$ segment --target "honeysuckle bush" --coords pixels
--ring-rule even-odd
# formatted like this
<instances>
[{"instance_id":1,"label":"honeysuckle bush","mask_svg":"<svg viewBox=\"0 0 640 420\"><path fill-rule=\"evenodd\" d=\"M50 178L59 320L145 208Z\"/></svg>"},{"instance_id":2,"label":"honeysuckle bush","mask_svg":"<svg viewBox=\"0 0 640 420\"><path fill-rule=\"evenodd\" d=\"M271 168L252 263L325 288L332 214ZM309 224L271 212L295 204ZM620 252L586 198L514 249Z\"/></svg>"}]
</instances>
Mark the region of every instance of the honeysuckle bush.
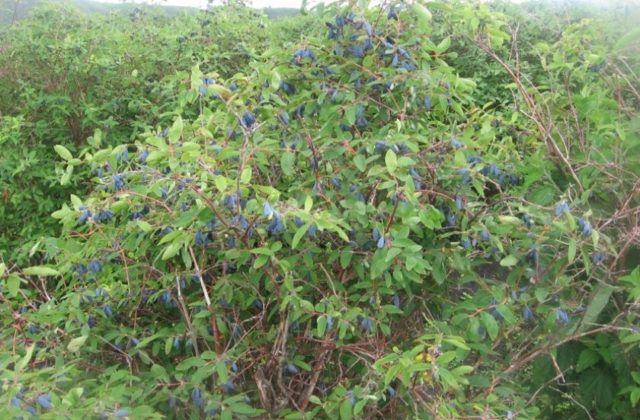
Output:
<instances>
[{"instance_id":1,"label":"honeysuckle bush","mask_svg":"<svg viewBox=\"0 0 640 420\"><path fill-rule=\"evenodd\" d=\"M143 7L109 15L87 14L68 4L53 2L37 6L28 18L0 31L0 128L0 141L4 152L0 162L0 178L7 181L3 187L4 199L0 200L1 232L0 249L13 259L27 260L28 251L39 237L58 234L57 224L49 217L71 193L81 193L85 176L71 177L72 171L64 178L56 171L54 145L62 144L75 154L87 146L86 139L100 129L98 147L127 143L149 127L170 122L170 114L181 105L179 97L180 84L195 63L199 63L228 77L242 70L257 52L262 51L267 43L269 22L262 13L234 4L192 14L169 16L157 8ZM76 172L83 168L71 165Z\"/></svg>"},{"instance_id":2,"label":"honeysuckle bush","mask_svg":"<svg viewBox=\"0 0 640 420\"><path fill-rule=\"evenodd\" d=\"M637 206L637 167L630 153L638 142L636 99L623 78L606 73L601 77L567 47L588 49L589 27L579 24L552 46L538 45L547 86L524 90L504 53L510 49L507 16L464 2L416 4L336 5L310 12L316 22L305 36L272 46L233 76L204 61L191 63L190 72L177 72L167 82L178 92L162 120L137 121L143 131L118 145L103 143L100 129L81 147L55 146L58 167L78 167L69 180L91 183L90 192L75 194L51 216L62 225L62 236L43 239L30 250L35 265L2 264L3 337L0 403L9 415L139 417L405 418L494 417L519 418L605 416L636 417L639 394L637 300L640 296L640 271L629 272ZM462 37L500 64L514 81L511 103L485 108L483 87L460 75L447 57L453 36ZM623 46L609 57L636 66ZM607 48L597 45L592 54L604 54ZM557 82L573 76L570 87ZM564 118L573 105L574 119Z\"/></svg>"}]
</instances>

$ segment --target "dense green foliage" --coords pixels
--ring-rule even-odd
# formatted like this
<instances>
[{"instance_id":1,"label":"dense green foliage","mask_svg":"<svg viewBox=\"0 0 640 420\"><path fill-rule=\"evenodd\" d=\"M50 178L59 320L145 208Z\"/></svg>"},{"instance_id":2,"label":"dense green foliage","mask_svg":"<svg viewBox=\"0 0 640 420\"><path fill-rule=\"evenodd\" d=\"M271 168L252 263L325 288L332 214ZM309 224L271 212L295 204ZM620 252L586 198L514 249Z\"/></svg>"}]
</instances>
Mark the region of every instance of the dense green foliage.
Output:
<instances>
[{"instance_id":1,"label":"dense green foliage","mask_svg":"<svg viewBox=\"0 0 640 420\"><path fill-rule=\"evenodd\" d=\"M365 2L321 6L301 16L273 21L236 3L208 11L169 17L156 9L140 8L125 14L87 15L72 8L41 5L28 17L0 33L0 180L0 253L0 407L10 415L43 417L306 418L637 418L640 414L640 357L638 245L640 113L639 8L629 3L604 9L496 3L453 1L366 6Z\"/></svg>"}]
</instances>

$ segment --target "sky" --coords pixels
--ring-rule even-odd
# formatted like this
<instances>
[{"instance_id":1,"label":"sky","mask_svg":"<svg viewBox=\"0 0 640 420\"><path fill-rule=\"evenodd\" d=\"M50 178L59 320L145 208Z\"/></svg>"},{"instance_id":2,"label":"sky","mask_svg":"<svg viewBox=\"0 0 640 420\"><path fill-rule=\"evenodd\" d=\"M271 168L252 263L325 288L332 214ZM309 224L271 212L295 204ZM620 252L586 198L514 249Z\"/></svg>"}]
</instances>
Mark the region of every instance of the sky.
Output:
<instances>
[{"instance_id":1,"label":"sky","mask_svg":"<svg viewBox=\"0 0 640 420\"><path fill-rule=\"evenodd\" d=\"M299 8L301 4L301 0L249 0L252 6L257 8L272 7L282 7ZM204 0L165 0L161 1L157 0L151 1L136 0L136 2L140 2L159 3L167 5L201 7L205 7L208 1ZM123 0L98 0L99 2L108 3L121 3Z\"/></svg>"}]
</instances>

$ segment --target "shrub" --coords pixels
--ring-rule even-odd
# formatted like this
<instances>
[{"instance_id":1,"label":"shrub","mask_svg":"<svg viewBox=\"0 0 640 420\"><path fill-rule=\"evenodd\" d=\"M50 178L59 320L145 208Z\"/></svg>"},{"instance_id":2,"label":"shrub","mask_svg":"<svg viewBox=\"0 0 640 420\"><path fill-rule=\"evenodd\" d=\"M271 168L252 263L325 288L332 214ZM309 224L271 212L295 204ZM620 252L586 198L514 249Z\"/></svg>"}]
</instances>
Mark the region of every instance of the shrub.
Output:
<instances>
[{"instance_id":1,"label":"shrub","mask_svg":"<svg viewBox=\"0 0 640 420\"><path fill-rule=\"evenodd\" d=\"M638 270L619 277L620 241L629 229L618 219L637 208L636 181L623 157L637 137L626 118L619 118L625 130L610 124L622 101L605 101L599 114L589 112L587 86L606 96L617 87L594 79L586 62L581 69L561 47L583 38L569 31L556 45L554 72L544 66L536 70L550 82L568 72L577 77L574 87L529 91L503 56L509 38L503 16L487 8L456 2L430 5L400 3L374 8L335 5L310 14L326 23L324 35L314 26L308 36L266 51L237 74L225 74L204 61L164 79L176 93L162 120L137 123L142 131L121 144L102 143L96 130L87 147L73 149L57 144L58 163L91 175L89 192L76 194L52 215L62 226L62 235L45 239L31 251L37 265L26 268L13 264L3 266L2 310L14 316L3 318L6 348L2 355L0 403L16 415L32 411L52 415L139 417L329 417L544 417L557 414L631 415L640 396L636 359ZM487 91L447 64L453 33L491 56L514 80L514 100L502 106L483 107ZM608 166L595 155L606 138L619 159ZM598 201L605 187L624 191L623 205ZM580 104L575 125L562 118L572 104ZM587 126L584 144L561 142ZM634 140L613 136L627 130ZM580 384L577 390L568 387L574 377ZM446 30L433 24L448 21Z\"/></svg>"}]
</instances>

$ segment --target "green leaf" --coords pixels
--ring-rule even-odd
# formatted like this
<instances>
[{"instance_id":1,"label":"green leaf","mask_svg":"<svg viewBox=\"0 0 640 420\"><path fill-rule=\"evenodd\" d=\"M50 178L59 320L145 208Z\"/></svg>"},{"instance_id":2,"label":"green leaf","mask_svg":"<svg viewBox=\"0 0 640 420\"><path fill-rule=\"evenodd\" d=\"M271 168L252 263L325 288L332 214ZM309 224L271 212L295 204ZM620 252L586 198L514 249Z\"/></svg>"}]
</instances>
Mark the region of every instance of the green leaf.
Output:
<instances>
[{"instance_id":1,"label":"green leaf","mask_svg":"<svg viewBox=\"0 0 640 420\"><path fill-rule=\"evenodd\" d=\"M251 406L245 403L235 403L230 405L231 410L236 413L248 415L257 413L257 410Z\"/></svg>"},{"instance_id":2,"label":"green leaf","mask_svg":"<svg viewBox=\"0 0 640 420\"><path fill-rule=\"evenodd\" d=\"M340 419L343 420L351 420L353 416L351 401L348 399L344 399L340 405Z\"/></svg>"},{"instance_id":3,"label":"green leaf","mask_svg":"<svg viewBox=\"0 0 640 420\"><path fill-rule=\"evenodd\" d=\"M580 353L576 366L577 372L581 372L588 368L592 366L600 360L600 354L594 350L587 348Z\"/></svg>"},{"instance_id":4,"label":"green leaf","mask_svg":"<svg viewBox=\"0 0 640 420\"><path fill-rule=\"evenodd\" d=\"M281 168L284 175L289 176L295 175L294 174L295 155L289 152L285 152L287 153L282 154L280 161Z\"/></svg>"},{"instance_id":5,"label":"green leaf","mask_svg":"<svg viewBox=\"0 0 640 420\"><path fill-rule=\"evenodd\" d=\"M432 16L431 12L424 6L417 2L415 2L412 7L413 10L417 16L420 20L428 21L431 20Z\"/></svg>"},{"instance_id":6,"label":"green leaf","mask_svg":"<svg viewBox=\"0 0 640 420\"><path fill-rule=\"evenodd\" d=\"M474 368L474 367L466 365L462 365L464 366L459 366L454 369L450 372L456 376L462 376L467 374L473 372Z\"/></svg>"},{"instance_id":7,"label":"green leaf","mask_svg":"<svg viewBox=\"0 0 640 420\"><path fill-rule=\"evenodd\" d=\"M627 47L627 46L638 45L640 42L640 27L636 27L628 32L619 39L614 46L614 51L618 51Z\"/></svg>"},{"instance_id":8,"label":"green leaf","mask_svg":"<svg viewBox=\"0 0 640 420\"><path fill-rule=\"evenodd\" d=\"M267 255L259 255L256 259L253 265L253 266L254 269L258 269L266 264L270 259L271 258Z\"/></svg>"},{"instance_id":9,"label":"green leaf","mask_svg":"<svg viewBox=\"0 0 640 420\"><path fill-rule=\"evenodd\" d=\"M492 341L493 341L497 338L499 330L499 325L495 319L490 313L486 312L482 312L481 317L482 322L486 329Z\"/></svg>"},{"instance_id":10,"label":"green leaf","mask_svg":"<svg viewBox=\"0 0 640 420\"><path fill-rule=\"evenodd\" d=\"M147 233L153 230L153 228L148 222L141 220L137 220L137 222L136 222L138 226L143 232Z\"/></svg>"},{"instance_id":11,"label":"green leaf","mask_svg":"<svg viewBox=\"0 0 640 420\"><path fill-rule=\"evenodd\" d=\"M16 364L15 371L18 372L22 371L27 365L30 361L32 357L35 348L35 344L31 344L27 349L25 356L19 360Z\"/></svg>"},{"instance_id":12,"label":"green leaf","mask_svg":"<svg viewBox=\"0 0 640 420\"><path fill-rule=\"evenodd\" d=\"M351 261L352 257L352 253L350 251L346 250L342 252L340 256L340 264L343 269L346 269L349 265Z\"/></svg>"},{"instance_id":13,"label":"green leaf","mask_svg":"<svg viewBox=\"0 0 640 420\"><path fill-rule=\"evenodd\" d=\"M74 169L74 167L70 165L68 166L67 167L65 172L62 176L60 181L61 185L67 185L69 182Z\"/></svg>"},{"instance_id":14,"label":"green leaf","mask_svg":"<svg viewBox=\"0 0 640 420\"><path fill-rule=\"evenodd\" d=\"M22 279L16 275L11 274L8 278L7 277L6 283L8 291L11 296L15 296L17 295L21 285Z\"/></svg>"},{"instance_id":15,"label":"green leaf","mask_svg":"<svg viewBox=\"0 0 640 420\"><path fill-rule=\"evenodd\" d=\"M345 112L345 116L347 120L348 125L351 126L355 124L356 117L357 111L357 106L351 106L347 108Z\"/></svg>"},{"instance_id":16,"label":"green leaf","mask_svg":"<svg viewBox=\"0 0 640 420\"><path fill-rule=\"evenodd\" d=\"M61 145L56 145L55 144L54 149L58 155L67 161L69 161L74 158L73 157L70 151L65 147Z\"/></svg>"},{"instance_id":17,"label":"green leaf","mask_svg":"<svg viewBox=\"0 0 640 420\"><path fill-rule=\"evenodd\" d=\"M252 171L251 167L246 167L242 172L240 179L241 183L246 184L251 180L252 175Z\"/></svg>"},{"instance_id":18,"label":"green leaf","mask_svg":"<svg viewBox=\"0 0 640 420\"><path fill-rule=\"evenodd\" d=\"M326 330L327 323L327 319L325 315L322 315L318 317L317 322L317 335L320 337L324 337Z\"/></svg>"},{"instance_id":19,"label":"green leaf","mask_svg":"<svg viewBox=\"0 0 640 420\"><path fill-rule=\"evenodd\" d=\"M595 322L601 312L607 304L614 290L613 286L607 285L603 285L598 287L586 309L584 317L583 317L579 331L582 331L592 326L591 324Z\"/></svg>"},{"instance_id":20,"label":"green leaf","mask_svg":"<svg viewBox=\"0 0 640 420\"><path fill-rule=\"evenodd\" d=\"M4 274L6 269L6 267L5 263L0 263L0 276L1 278Z\"/></svg>"},{"instance_id":21,"label":"green leaf","mask_svg":"<svg viewBox=\"0 0 640 420\"><path fill-rule=\"evenodd\" d=\"M640 399L640 387L637 387L633 389L633 390L630 394L630 400L633 408L634 406L634 409Z\"/></svg>"},{"instance_id":22,"label":"green leaf","mask_svg":"<svg viewBox=\"0 0 640 420\"><path fill-rule=\"evenodd\" d=\"M574 261L576 254L576 247L577 245L575 240L573 239L572 238L569 242L567 258L569 263L571 263Z\"/></svg>"},{"instance_id":23,"label":"green leaf","mask_svg":"<svg viewBox=\"0 0 640 420\"><path fill-rule=\"evenodd\" d=\"M274 88L278 88L280 85L281 81L281 77L277 70L273 69L275 70L272 71L271 84Z\"/></svg>"},{"instance_id":24,"label":"green leaf","mask_svg":"<svg viewBox=\"0 0 640 420\"><path fill-rule=\"evenodd\" d=\"M205 362L202 358L198 357L191 357L184 360L178 364L175 368L176 371L186 371L194 367L200 368L200 367L204 366Z\"/></svg>"},{"instance_id":25,"label":"green leaf","mask_svg":"<svg viewBox=\"0 0 640 420\"><path fill-rule=\"evenodd\" d=\"M292 249L295 249L300 241L307 231L310 225L306 224L297 229L297 230L292 240L291 245Z\"/></svg>"},{"instance_id":26,"label":"green leaf","mask_svg":"<svg viewBox=\"0 0 640 420\"><path fill-rule=\"evenodd\" d=\"M438 53L442 53L446 51L449 47L451 43L451 39L450 37L446 37L437 45L436 50Z\"/></svg>"},{"instance_id":27,"label":"green leaf","mask_svg":"<svg viewBox=\"0 0 640 420\"><path fill-rule=\"evenodd\" d=\"M24 273L28 275L37 276L44 276L42 277L51 276L57 276L61 274L56 270L50 267L42 266L35 266L24 269Z\"/></svg>"},{"instance_id":28,"label":"green leaf","mask_svg":"<svg viewBox=\"0 0 640 420\"><path fill-rule=\"evenodd\" d=\"M640 341L640 334L630 334L621 339L621 341L622 343L627 344Z\"/></svg>"},{"instance_id":29,"label":"green leaf","mask_svg":"<svg viewBox=\"0 0 640 420\"><path fill-rule=\"evenodd\" d=\"M364 172L366 169L366 161L364 156L360 154L359 154L355 156L353 161L356 167L359 171Z\"/></svg>"},{"instance_id":30,"label":"green leaf","mask_svg":"<svg viewBox=\"0 0 640 420\"><path fill-rule=\"evenodd\" d=\"M219 175L218 175L214 177L214 183L219 192L223 192L226 190L228 181L226 177Z\"/></svg>"},{"instance_id":31,"label":"green leaf","mask_svg":"<svg viewBox=\"0 0 640 420\"><path fill-rule=\"evenodd\" d=\"M174 257L179 251L181 247L181 243L178 242L174 242L169 245L164 251L162 256L162 260L167 260Z\"/></svg>"},{"instance_id":32,"label":"green leaf","mask_svg":"<svg viewBox=\"0 0 640 420\"><path fill-rule=\"evenodd\" d=\"M459 388L459 384L456 378L447 369L441 368L439 371L440 378L443 380L444 384L454 389L458 389Z\"/></svg>"},{"instance_id":33,"label":"green leaf","mask_svg":"<svg viewBox=\"0 0 640 420\"><path fill-rule=\"evenodd\" d=\"M393 174L397 168L398 163L397 162L397 157L394 151L390 149L389 149L386 154L385 158L385 162L387 169L391 175L392 174Z\"/></svg>"},{"instance_id":34,"label":"green leaf","mask_svg":"<svg viewBox=\"0 0 640 420\"><path fill-rule=\"evenodd\" d=\"M309 212L312 208L313 204L313 200L311 196L306 196L304 204L304 208L305 212Z\"/></svg>"},{"instance_id":35,"label":"green leaf","mask_svg":"<svg viewBox=\"0 0 640 420\"><path fill-rule=\"evenodd\" d=\"M518 260L516 256L512 254L504 258L500 261L500 265L504 267L511 267L517 264Z\"/></svg>"},{"instance_id":36,"label":"green leaf","mask_svg":"<svg viewBox=\"0 0 640 420\"><path fill-rule=\"evenodd\" d=\"M71 340L68 345L67 348L68 351L75 352L79 351L82 346L84 345L88 338L88 335L85 335L78 337Z\"/></svg>"},{"instance_id":37,"label":"green leaf","mask_svg":"<svg viewBox=\"0 0 640 420\"><path fill-rule=\"evenodd\" d=\"M181 137L183 132L184 124L182 119L180 115L177 118L170 129L168 135L168 139L170 143L176 143Z\"/></svg>"},{"instance_id":38,"label":"green leaf","mask_svg":"<svg viewBox=\"0 0 640 420\"><path fill-rule=\"evenodd\" d=\"M454 346L464 350L469 351L470 347L466 344L464 339L461 337L447 337L449 338L444 338L443 341L444 342L454 345Z\"/></svg>"},{"instance_id":39,"label":"green leaf","mask_svg":"<svg viewBox=\"0 0 640 420\"><path fill-rule=\"evenodd\" d=\"M153 375L154 379L158 380L162 380L165 381L169 379L168 374L166 370L163 366L157 364L153 364L150 369L151 374Z\"/></svg>"}]
</instances>

